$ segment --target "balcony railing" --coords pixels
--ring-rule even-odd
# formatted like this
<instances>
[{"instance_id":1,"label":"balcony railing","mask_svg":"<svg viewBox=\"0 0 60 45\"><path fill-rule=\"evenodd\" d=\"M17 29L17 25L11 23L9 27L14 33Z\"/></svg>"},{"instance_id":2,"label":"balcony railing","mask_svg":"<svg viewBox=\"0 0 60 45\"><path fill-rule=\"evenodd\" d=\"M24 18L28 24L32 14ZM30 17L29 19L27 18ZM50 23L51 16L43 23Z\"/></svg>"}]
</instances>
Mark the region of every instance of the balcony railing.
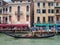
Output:
<instances>
[{"instance_id":1,"label":"balcony railing","mask_svg":"<svg viewBox=\"0 0 60 45\"><path fill-rule=\"evenodd\" d=\"M50 21L47 23L54 23L54 21Z\"/></svg>"},{"instance_id":2,"label":"balcony railing","mask_svg":"<svg viewBox=\"0 0 60 45\"><path fill-rule=\"evenodd\" d=\"M56 13L56 15L60 15L60 13Z\"/></svg>"},{"instance_id":3,"label":"balcony railing","mask_svg":"<svg viewBox=\"0 0 60 45\"><path fill-rule=\"evenodd\" d=\"M60 24L60 21L56 21L57 24Z\"/></svg>"},{"instance_id":4,"label":"balcony railing","mask_svg":"<svg viewBox=\"0 0 60 45\"><path fill-rule=\"evenodd\" d=\"M3 12L3 14L8 14L8 12Z\"/></svg>"},{"instance_id":5,"label":"balcony railing","mask_svg":"<svg viewBox=\"0 0 60 45\"><path fill-rule=\"evenodd\" d=\"M55 8L60 8L60 6L55 6Z\"/></svg>"},{"instance_id":6,"label":"balcony railing","mask_svg":"<svg viewBox=\"0 0 60 45\"><path fill-rule=\"evenodd\" d=\"M23 15L23 12L22 11L18 12L20 11L16 11L15 14L16 15Z\"/></svg>"}]
</instances>

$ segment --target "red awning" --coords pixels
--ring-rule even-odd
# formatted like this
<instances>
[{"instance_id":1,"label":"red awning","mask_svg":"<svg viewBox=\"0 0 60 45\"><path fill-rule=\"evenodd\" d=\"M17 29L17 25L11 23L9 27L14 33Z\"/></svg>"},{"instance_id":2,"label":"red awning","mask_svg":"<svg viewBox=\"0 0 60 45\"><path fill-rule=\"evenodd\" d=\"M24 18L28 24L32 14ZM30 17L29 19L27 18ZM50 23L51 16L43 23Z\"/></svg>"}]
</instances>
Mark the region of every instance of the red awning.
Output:
<instances>
[{"instance_id":1,"label":"red awning","mask_svg":"<svg viewBox=\"0 0 60 45\"><path fill-rule=\"evenodd\" d=\"M0 27L28 27L28 24L0 24Z\"/></svg>"},{"instance_id":2,"label":"red awning","mask_svg":"<svg viewBox=\"0 0 60 45\"><path fill-rule=\"evenodd\" d=\"M6 24L0 24L0 27L6 27L8 25Z\"/></svg>"},{"instance_id":3,"label":"red awning","mask_svg":"<svg viewBox=\"0 0 60 45\"><path fill-rule=\"evenodd\" d=\"M14 26L19 27L28 27L28 24L17 24Z\"/></svg>"}]
</instances>

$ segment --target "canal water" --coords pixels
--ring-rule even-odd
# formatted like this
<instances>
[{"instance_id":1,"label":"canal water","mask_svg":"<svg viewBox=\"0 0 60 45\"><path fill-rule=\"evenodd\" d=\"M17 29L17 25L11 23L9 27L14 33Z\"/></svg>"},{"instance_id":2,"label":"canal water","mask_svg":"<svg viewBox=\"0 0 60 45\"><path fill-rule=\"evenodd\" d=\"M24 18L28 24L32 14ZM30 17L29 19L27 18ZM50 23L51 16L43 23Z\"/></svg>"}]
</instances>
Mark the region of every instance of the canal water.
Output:
<instances>
[{"instance_id":1,"label":"canal water","mask_svg":"<svg viewBox=\"0 0 60 45\"><path fill-rule=\"evenodd\" d=\"M60 45L60 36L56 36L49 38L37 39L16 39L12 37L8 36L4 34L0 34L0 45Z\"/></svg>"}]
</instances>

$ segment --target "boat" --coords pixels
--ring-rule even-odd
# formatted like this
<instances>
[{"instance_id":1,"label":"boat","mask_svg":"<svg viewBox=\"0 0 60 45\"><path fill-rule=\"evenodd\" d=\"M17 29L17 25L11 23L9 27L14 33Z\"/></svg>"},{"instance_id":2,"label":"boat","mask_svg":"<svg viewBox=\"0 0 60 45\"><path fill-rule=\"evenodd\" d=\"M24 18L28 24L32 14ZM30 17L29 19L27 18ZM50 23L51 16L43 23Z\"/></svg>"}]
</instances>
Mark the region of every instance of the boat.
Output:
<instances>
[{"instance_id":1,"label":"boat","mask_svg":"<svg viewBox=\"0 0 60 45\"><path fill-rule=\"evenodd\" d=\"M51 35L47 35L38 37L37 36L31 37L33 36L29 37L24 36L26 37L19 36L16 36L16 35L12 37L17 38L47 38L55 36L55 34L49 34Z\"/></svg>"},{"instance_id":2,"label":"boat","mask_svg":"<svg viewBox=\"0 0 60 45\"><path fill-rule=\"evenodd\" d=\"M29 33L25 34L14 34L4 33L7 34L9 36L16 38L48 38L56 36L55 35L55 33L51 32L46 33L48 32L35 32L33 33L32 31L31 33L27 34Z\"/></svg>"}]
</instances>

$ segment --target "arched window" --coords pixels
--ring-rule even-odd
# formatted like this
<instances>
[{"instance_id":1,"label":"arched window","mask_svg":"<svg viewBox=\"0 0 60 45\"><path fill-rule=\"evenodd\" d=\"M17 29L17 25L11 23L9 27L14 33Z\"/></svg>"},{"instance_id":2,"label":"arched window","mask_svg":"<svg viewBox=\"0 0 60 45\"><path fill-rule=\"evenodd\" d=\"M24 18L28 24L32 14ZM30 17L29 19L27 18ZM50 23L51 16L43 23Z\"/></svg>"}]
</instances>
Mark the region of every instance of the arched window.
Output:
<instances>
[{"instance_id":1,"label":"arched window","mask_svg":"<svg viewBox=\"0 0 60 45\"><path fill-rule=\"evenodd\" d=\"M27 5L26 10L29 11L29 6L28 7Z\"/></svg>"},{"instance_id":2,"label":"arched window","mask_svg":"<svg viewBox=\"0 0 60 45\"><path fill-rule=\"evenodd\" d=\"M6 8L6 13L8 10L8 8Z\"/></svg>"},{"instance_id":3,"label":"arched window","mask_svg":"<svg viewBox=\"0 0 60 45\"><path fill-rule=\"evenodd\" d=\"M20 11L20 7L19 5L17 10L18 10L19 13Z\"/></svg>"},{"instance_id":4,"label":"arched window","mask_svg":"<svg viewBox=\"0 0 60 45\"><path fill-rule=\"evenodd\" d=\"M29 15L26 16L26 21L29 21Z\"/></svg>"},{"instance_id":5,"label":"arched window","mask_svg":"<svg viewBox=\"0 0 60 45\"><path fill-rule=\"evenodd\" d=\"M37 17L37 23L40 23L40 17Z\"/></svg>"},{"instance_id":6,"label":"arched window","mask_svg":"<svg viewBox=\"0 0 60 45\"><path fill-rule=\"evenodd\" d=\"M17 21L20 21L20 15L17 16Z\"/></svg>"},{"instance_id":7,"label":"arched window","mask_svg":"<svg viewBox=\"0 0 60 45\"><path fill-rule=\"evenodd\" d=\"M9 21L12 21L11 16L9 16Z\"/></svg>"},{"instance_id":8,"label":"arched window","mask_svg":"<svg viewBox=\"0 0 60 45\"><path fill-rule=\"evenodd\" d=\"M0 18L0 25L1 23L1 16Z\"/></svg>"},{"instance_id":9,"label":"arched window","mask_svg":"<svg viewBox=\"0 0 60 45\"><path fill-rule=\"evenodd\" d=\"M5 21L4 22L5 18L6 17L3 17L3 24Z\"/></svg>"},{"instance_id":10,"label":"arched window","mask_svg":"<svg viewBox=\"0 0 60 45\"><path fill-rule=\"evenodd\" d=\"M9 18L5 17L5 23L7 23L8 19Z\"/></svg>"},{"instance_id":11,"label":"arched window","mask_svg":"<svg viewBox=\"0 0 60 45\"><path fill-rule=\"evenodd\" d=\"M10 5L9 10L10 13L12 9L12 8Z\"/></svg>"}]
</instances>

